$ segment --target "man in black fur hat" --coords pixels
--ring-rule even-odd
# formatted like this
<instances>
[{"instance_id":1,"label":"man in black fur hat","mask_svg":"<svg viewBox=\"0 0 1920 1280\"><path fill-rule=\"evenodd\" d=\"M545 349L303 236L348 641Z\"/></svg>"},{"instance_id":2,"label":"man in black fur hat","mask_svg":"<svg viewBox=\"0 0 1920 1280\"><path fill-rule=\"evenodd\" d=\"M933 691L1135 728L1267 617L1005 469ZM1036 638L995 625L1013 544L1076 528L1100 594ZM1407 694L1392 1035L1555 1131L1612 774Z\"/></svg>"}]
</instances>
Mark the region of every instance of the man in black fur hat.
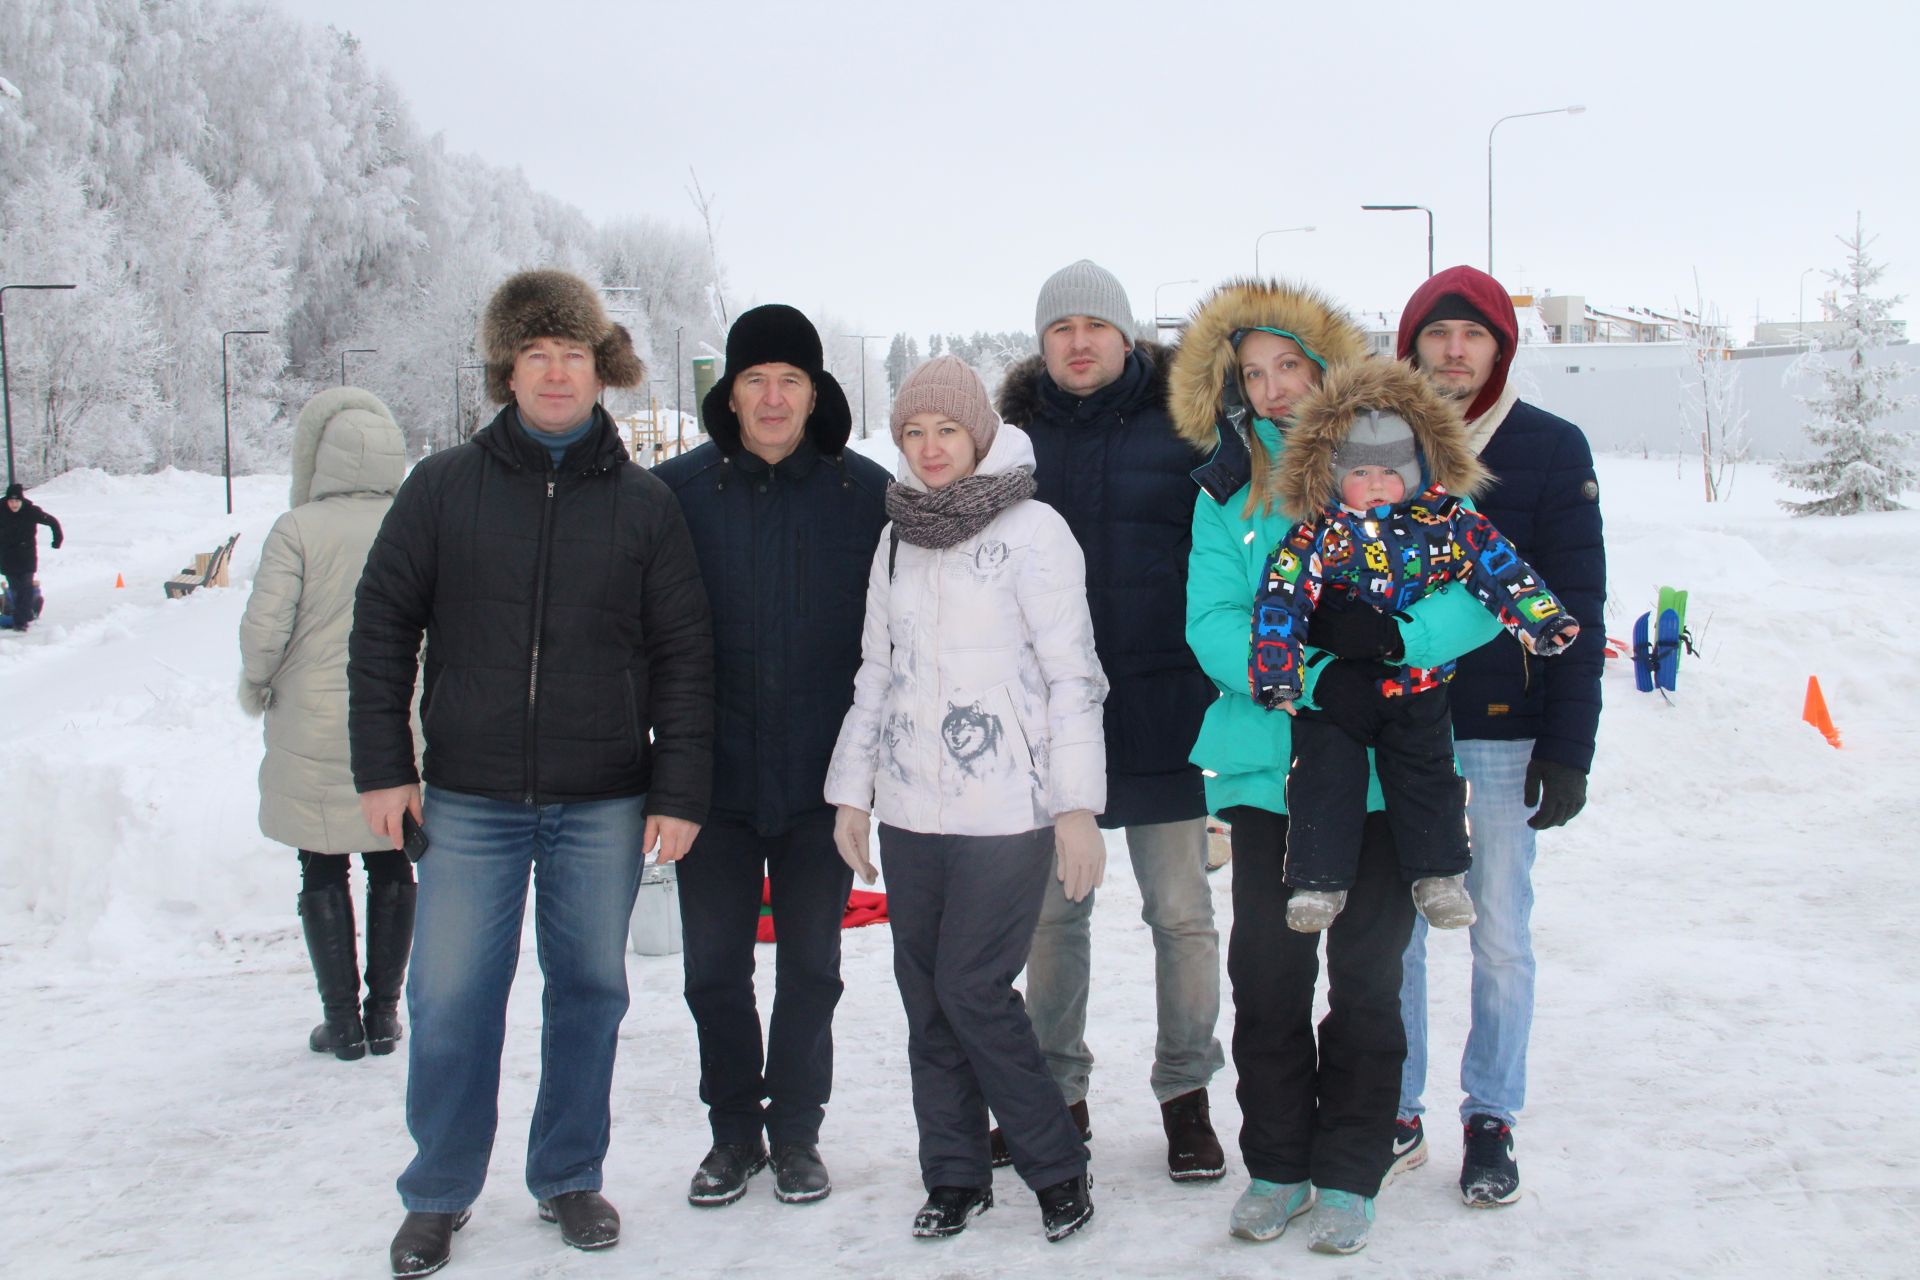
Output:
<instances>
[{"instance_id":1,"label":"man in black fur hat","mask_svg":"<svg viewBox=\"0 0 1920 1280\"><path fill-rule=\"evenodd\" d=\"M527 1146L526 1185L569 1246L597 1250L617 1243L620 1216L600 1193L618 1028L628 1005L625 945L645 852L670 863L685 855L707 814L712 758L712 638L706 596L684 519L665 487L631 460L598 396L605 385L634 386L645 374L625 329L610 322L593 286L563 271L539 270L510 277L487 303L481 333L489 395L506 407L466 444L423 459L397 492L360 577L349 645L349 732L354 780L368 824L420 859L414 949L407 991L412 1032L406 1115L418 1152L397 1183L408 1214L390 1248L395 1277L425 1275L441 1267L485 1180L497 1120L500 1059L530 874L536 884L536 933L543 976L541 1078ZM424 770L416 772L410 709L424 633Z\"/></svg>"},{"instance_id":2,"label":"man in black fur hat","mask_svg":"<svg viewBox=\"0 0 1920 1280\"><path fill-rule=\"evenodd\" d=\"M847 447L852 421L846 397L824 365L819 333L800 311L777 303L745 311L728 332L725 373L704 399L701 412L709 442L654 469L677 497L690 527L714 611L717 719L712 814L679 872L686 998L697 1024L701 1061L700 1097L708 1108L713 1144L693 1177L687 1198L696 1206L715 1207L740 1199L752 1175L772 1161L777 1199L787 1203L817 1202L832 1189L817 1143L832 1082L832 1017L842 991L840 933L852 879L832 840L835 811L824 799L825 775L859 664L869 568L884 524L885 469ZM763 884L767 886L776 940L776 988L764 1046L752 979Z\"/></svg>"}]
</instances>

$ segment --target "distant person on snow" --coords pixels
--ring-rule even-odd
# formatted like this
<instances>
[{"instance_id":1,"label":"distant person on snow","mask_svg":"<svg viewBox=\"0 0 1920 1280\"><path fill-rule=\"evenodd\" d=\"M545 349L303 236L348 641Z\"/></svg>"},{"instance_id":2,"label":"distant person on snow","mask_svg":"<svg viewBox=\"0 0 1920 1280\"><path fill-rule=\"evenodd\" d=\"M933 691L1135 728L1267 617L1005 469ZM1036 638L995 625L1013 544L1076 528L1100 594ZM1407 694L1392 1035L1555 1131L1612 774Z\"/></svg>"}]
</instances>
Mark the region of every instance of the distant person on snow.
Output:
<instances>
[{"instance_id":1,"label":"distant person on snow","mask_svg":"<svg viewBox=\"0 0 1920 1280\"><path fill-rule=\"evenodd\" d=\"M902 458L888 494L889 532L871 558L859 674L826 781L825 797L839 807L834 837L845 862L871 884L870 815L877 815L894 938L894 974L909 1024L908 1055L926 1201L911 1225L921 1239L952 1236L993 1203L988 1110L998 1117L1014 1168L1038 1198L1046 1237L1056 1242L1079 1230L1093 1215L1086 1146L1044 1058L1013 982L1025 961L1045 896L1056 879L1067 901L1083 901L1103 877L1106 854L1097 822L1108 788L1101 708L1108 687L1095 650L1082 553L1063 517L1034 499L1033 450L1024 431L1000 421L976 373L954 356L923 363L900 384L890 422Z\"/></svg>"},{"instance_id":2,"label":"distant person on snow","mask_svg":"<svg viewBox=\"0 0 1920 1280\"><path fill-rule=\"evenodd\" d=\"M711 767L712 642L706 598L686 524L666 488L632 461L598 395L606 385L636 386L645 374L625 329L611 323L592 284L565 272L535 269L510 277L486 304L480 338L489 397L507 407L467 443L424 458L401 486L365 565L349 645L349 723L354 779L370 827L400 849L416 821L429 841L420 862L414 958L406 992L411 1026L406 1118L418 1151L397 1182L407 1214L389 1249L395 1276L421 1276L441 1268L486 1179L495 1130L508 997L517 967L529 879L537 886L535 932L542 976L541 1076L526 1149L525 1184L568 1246L598 1250L618 1243L620 1216L600 1193L619 1025L629 1005L625 948L645 855L682 858L706 815ZM416 771L410 715L415 675L423 668L424 765Z\"/></svg>"},{"instance_id":3,"label":"distant person on snow","mask_svg":"<svg viewBox=\"0 0 1920 1280\"><path fill-rule=\"evenodd\" d=\"M1417 289L1400 317L1397 352L1464 408L1469 446L1495 481L1478 506L1551 584L1570 612L1588 623L1569 651L1549 664L1536 664L1510 633L1461 659L1450 693L1458 764L1469 785L1473 864L1466 881L1479 915L1472 929L1471 1023L1459 1070L1466 1141L1459 1186L1466 1204L1481 1207L1513 1203L1521 1192L1511 1126L1523 1104L1536 972L1529 927L1536 832L1568 823L1584 806L1601 705L1605 564L1599 489L1588 442L1576 426L1519 399L1507 379L1519 338L1512 298L1498 280L1469 266L1443 270ZM1428 1159L1420 1118L1427 1071L1425 926L1417 922L1406 955L1401 1003L1408 1039L1394 1148L1396 1174ZM1402 630L1396 620L1371 610L1342 610L1316 618L1310 641L1343 657L1374 658L1399 646Z\"/></svg>"},{"instance_id":4,"label":"distant person on snow","mask_svg":"<svg viewBox=\"0 0 1920 1280\"><path fill-rule=\"evenodd\" d=\"M23 486L17 482L7 485L3 507L0 511L0 575L5 577L14 603L11 628L24 633L37 613L34 579L37 568L37 525L47 525L52 531L51 548L58 549L63 545L63 534L58 520L25 497Z\"/></svg>"},{"instance_id":5,"label":"distant person on snow","mask_svg":"<svg viewBox=\"0 0 1920 1280\"><path fill-rule=\"evenodd\" d=\"M1580 633L1578 624L1490 522L1461 501L1481 488L1486 474L1466 445L1458 410L1415 371L1395 362L1372 360L1330 370L1317 390L1296 405L1277 480L1282 508L1298 521L1268 557L1255 601L1249 671L1255 701L1296 715L1288 779L1289 815L1285 868L1288 927L1301 932L1321 932L1338 916L1352 888L1366 810L1372 751L1401 870L1421 917L1436 928L1464 928L1474 917L1464 880L1470 859L1464 783L1456 769L1447 694L1455 663L1430 668L1389 667L1376 715L1363 725L1342 727L1315 710L1295 711L1303 686L1303 640L1320 606L1359 607L1395 616L1449 583L1459 582L1535 655L1559 654Z\"/></svg>"},{"instance_id":6,"label":"distant person on snow","mask_svg":"<svg viewBox=\"0 0 1920 1280\"><path fill-rule=\"evenodd\" d=\"M240 627L242 708L251 716L265 715L266 754L260 769L260 827L264 835L298 850L302 881L297 907L323 1006L324 1020L309 1036L310 1049L346 1060L392 1052L402 1033L397 1012L412 938L416 886L408 859L367 824L354 789L348 745L347 663L356 589L372 543L406 472L405 438L387 407L369 391L346 386L323 391L301 410L294 428L290 509L276 520L266 540ZM366 1005L361 1004L353 905L348 878L351 852L360 852L367 877Z\"/></svg>"}]
</instances>

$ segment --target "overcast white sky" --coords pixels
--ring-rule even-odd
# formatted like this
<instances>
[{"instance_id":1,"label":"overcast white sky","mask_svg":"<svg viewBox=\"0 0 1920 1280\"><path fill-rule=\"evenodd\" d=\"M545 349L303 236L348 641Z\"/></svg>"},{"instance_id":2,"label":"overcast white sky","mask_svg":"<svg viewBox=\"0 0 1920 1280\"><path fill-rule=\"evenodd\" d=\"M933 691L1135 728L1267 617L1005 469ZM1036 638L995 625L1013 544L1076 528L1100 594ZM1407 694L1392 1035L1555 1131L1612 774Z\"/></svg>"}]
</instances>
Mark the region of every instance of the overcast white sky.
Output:
<instances>
[{"instance_id":1,"label":"overcast white sky","mask_svg":"<svg viewBox=\"0 0 1920 1280\"><path fill-rule=\"evenodd\" d=\"M1552 289L1611 306L1692 303L1695 274L1743 339L1754 319L1794 320L1804 267L1833 268L1860 209L1907 317L1920 316L1920 172L1913 98L1920 20L1906 3L1437 3L1239 2L918 4L467 0L458 9L390 0L276 0L285 11L351 31L405 92L420 123L603 219L644 214L693 223L688 165L714 198L733 305L782 300L881 333L1030 328L1036 289L1053 269L1086 255L1115 271L1145 318L1159 289L1162 311L1186 311L1204 286L1252 269L1259 232L1309 223L1318 229L1267 237L1260 266L1319 283L1358 309L1397 309L1426 273L1424 216L1360 211L1361 203L1422 203L1434 209L1437 263L1487 265L1487 129L1502 115L1579 103L1586 113L1507 121L1495 139L1495 273L1512 291ZM1806 276L1806 312L1815 316L1822 276Z\"/></svg>"}]
</instances>

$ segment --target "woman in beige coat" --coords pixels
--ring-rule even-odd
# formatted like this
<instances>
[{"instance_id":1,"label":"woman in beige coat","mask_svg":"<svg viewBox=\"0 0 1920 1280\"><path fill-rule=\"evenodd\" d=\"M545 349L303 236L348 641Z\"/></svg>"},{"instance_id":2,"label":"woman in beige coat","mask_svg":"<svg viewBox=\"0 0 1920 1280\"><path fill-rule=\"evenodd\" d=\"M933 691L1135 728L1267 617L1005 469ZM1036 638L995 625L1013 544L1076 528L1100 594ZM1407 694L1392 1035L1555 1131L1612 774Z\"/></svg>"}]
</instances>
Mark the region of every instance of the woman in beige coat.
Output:
<instances>
[{"instance_id":1,"label":"woman in beige coat","mask_svg":"<svg viewBox=\"0 0 1920 1280\"><path fill-rule=\"evenodd\" d=\"M415 888L410 862L366 825L350 773L347 725L347 650L356 590L365 560L407 467L403 434L386 406L368 391L344 386L323 392L302 408L294 429L290 510L277 520L267 538L240 629L243 668L239 695L249 715L265 715L266 755L260 770L260 827L265 836L298 849L303 876L298 908L326 1019L310 1033L310 1048L347 1060L392 1052L401 1034L397 1010L411 944ZM367 874L367 997L362 1012L348 854L360 851Z\"/></svg>"}]
</instances>

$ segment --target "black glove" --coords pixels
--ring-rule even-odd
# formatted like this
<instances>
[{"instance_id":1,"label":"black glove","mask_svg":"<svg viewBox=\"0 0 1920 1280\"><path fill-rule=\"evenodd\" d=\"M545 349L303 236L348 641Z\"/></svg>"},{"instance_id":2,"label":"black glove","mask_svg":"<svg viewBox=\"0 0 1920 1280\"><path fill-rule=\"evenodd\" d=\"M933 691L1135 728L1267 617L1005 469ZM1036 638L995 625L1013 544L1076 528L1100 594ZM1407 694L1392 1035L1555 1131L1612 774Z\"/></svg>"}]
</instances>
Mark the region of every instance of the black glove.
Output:
<instances>
[{"instance_id":1,"label":"black glove","mask_svg":"<svg viewBox=\"0 0 1920 1280\"><path fill-rule=\"evenodd\" d=\"M1587 793L1587 777L1586 772L1561 764L1536 758L1530 761L1525 775L1523 798L1526 805L1539 807L1527 824L1538 831L1565 825L1585 807Z\"/></svg>"},{"instance_id":2,"label":"black glove","mask_svg":"<svg viewBox=\"0 0 1920 1280\"><path fill-rule=\"evenodd\" d=\"M1380 681L1394 677L1393 669L1376 662L1342 659L1327 664L1314 686L1312 697L1320 716L1356 740L1366 744L1374 739L1384 718L1386 699L1380 691Z\"/></svg>"},{"instance_id":3,"label":"black glove","mask_svg":"<svg viewBox=\"0 0 1920 1280\"><path fill-rule=\"evenodd\" d=\"M1371 606L1354 602L1324 604L1315 609L1310 619L1305 643L1333 654L1336 658L1397 661L1404 656L1404 644L1395 617Z\"/></svg>"},{"instance_id":4,"label":"black glove","mask_svg":"<svg viewBox=\"0 0 1920 1280\"><path fill-rule=\"evenodd\" d=\"M63 543L63 538L54 538L51 543L51 549L60 549Z\"/></svg>"}]
</instances>

